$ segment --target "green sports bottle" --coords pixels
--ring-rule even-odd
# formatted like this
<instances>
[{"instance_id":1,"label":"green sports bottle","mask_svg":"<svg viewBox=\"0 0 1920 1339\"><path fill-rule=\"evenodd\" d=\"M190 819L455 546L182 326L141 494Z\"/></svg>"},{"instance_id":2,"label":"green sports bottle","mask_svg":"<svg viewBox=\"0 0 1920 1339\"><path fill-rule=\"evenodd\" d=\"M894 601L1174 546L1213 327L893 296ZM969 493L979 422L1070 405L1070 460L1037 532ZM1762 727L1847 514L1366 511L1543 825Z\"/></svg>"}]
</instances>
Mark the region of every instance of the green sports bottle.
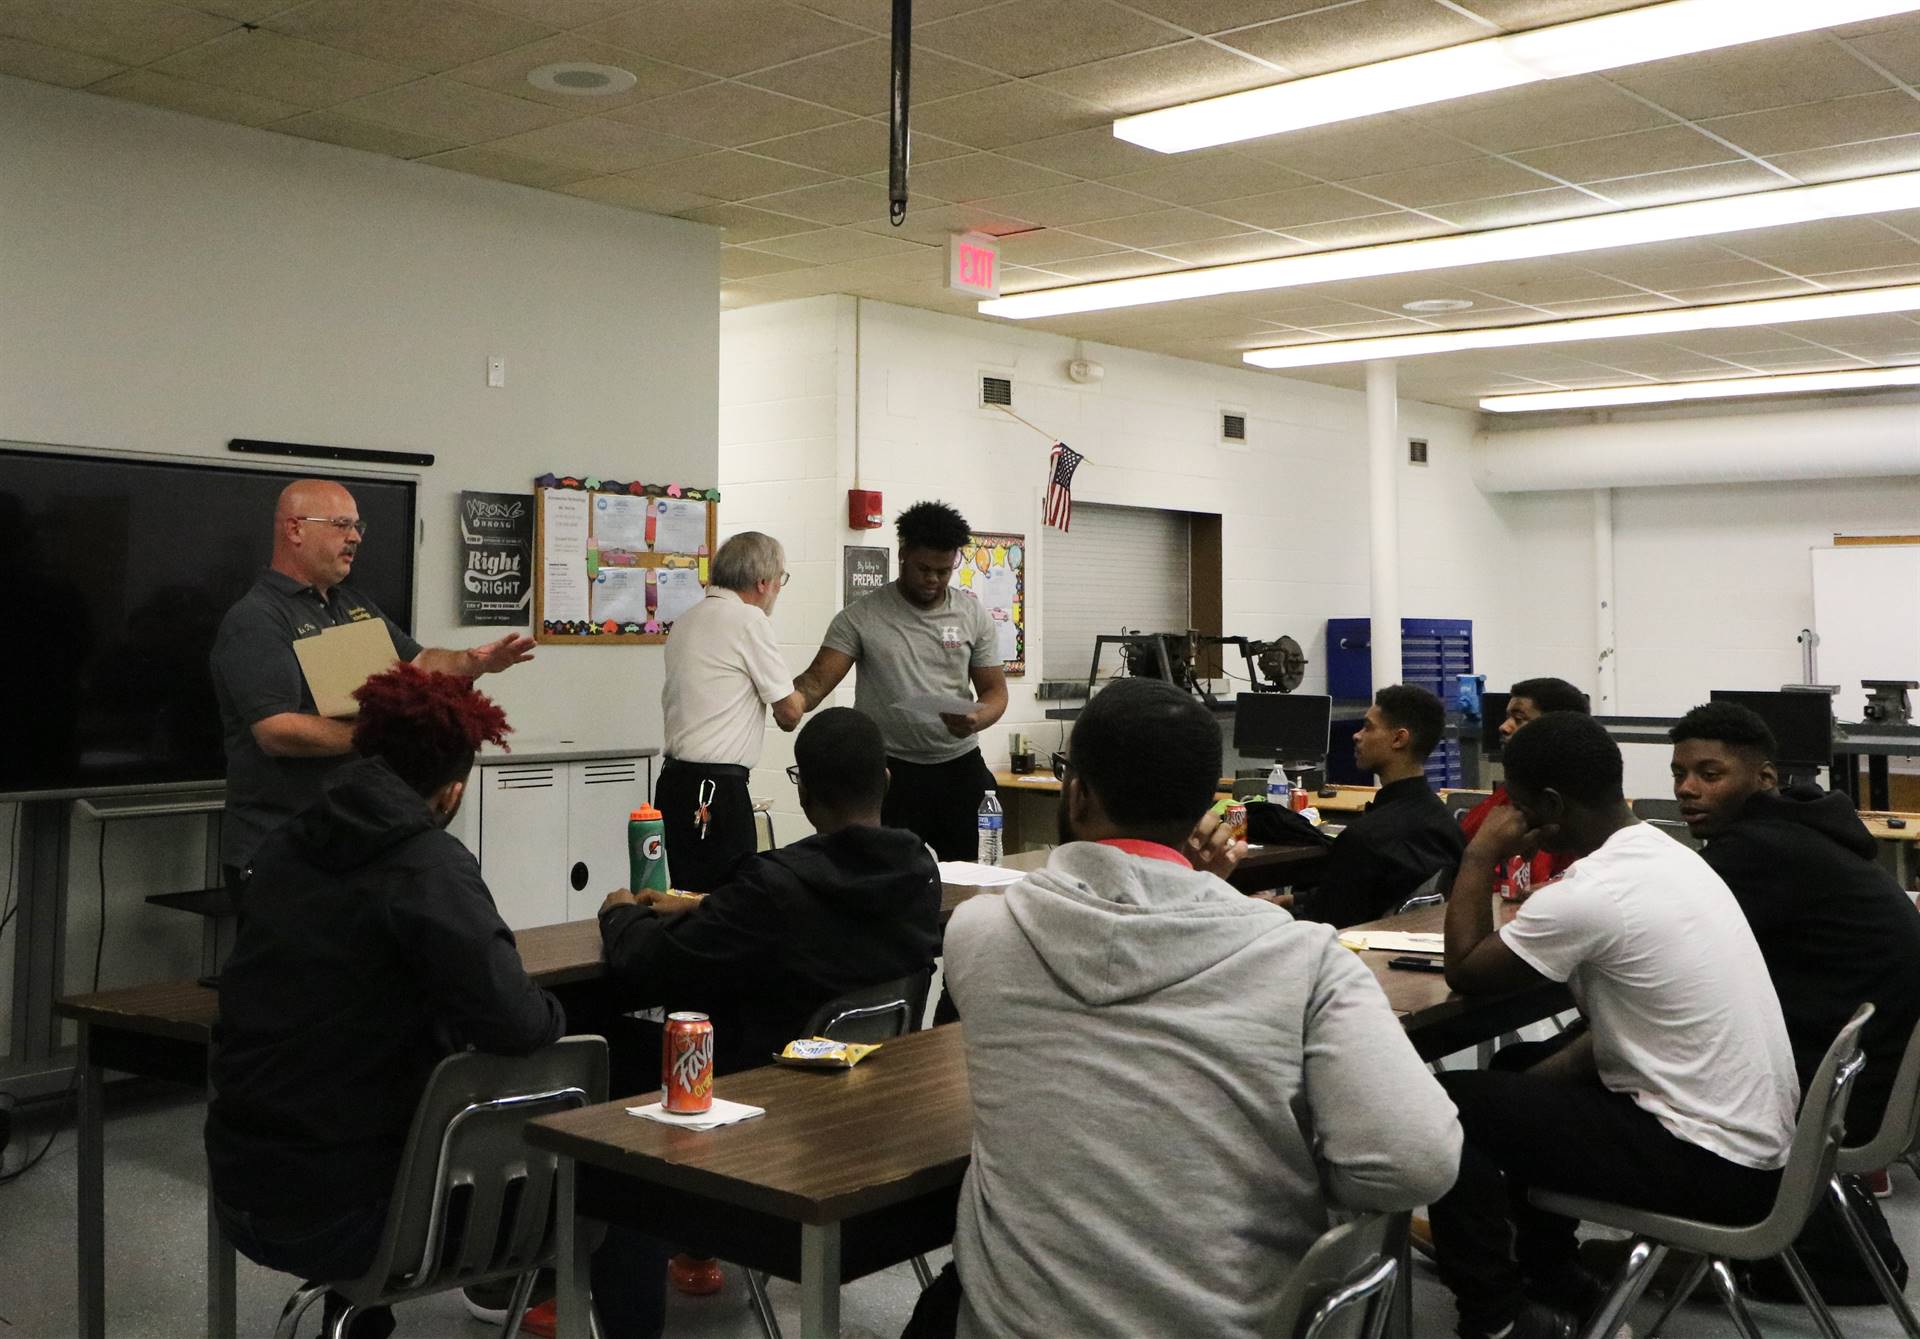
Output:
<instances>
[{"instance_id":1,"label":"green sports bottle","mask_svg":"<svg viewBox=\"0 0 1920 1339\"><path fill-rule=\"evenodd\" d=\"M634 891L649 889L662 892L670 891L671 885L662 814L649 804L631 811L628 829L630 864L629 888Z\"/></svg>"}]
</instances>

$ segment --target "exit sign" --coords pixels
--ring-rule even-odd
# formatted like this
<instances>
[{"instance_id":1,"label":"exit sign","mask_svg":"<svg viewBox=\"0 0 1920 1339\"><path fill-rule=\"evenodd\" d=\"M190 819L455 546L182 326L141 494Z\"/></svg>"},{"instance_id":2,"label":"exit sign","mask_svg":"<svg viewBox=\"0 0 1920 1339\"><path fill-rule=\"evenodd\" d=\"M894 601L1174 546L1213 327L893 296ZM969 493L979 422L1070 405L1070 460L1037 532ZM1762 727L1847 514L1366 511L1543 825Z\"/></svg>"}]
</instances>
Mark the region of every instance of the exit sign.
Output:
<instances>
[{"instance_id":1,"label":"exit sign","mask_svg":"<svg viewBox=\"0 0 1920 1339\"><path fill-rule=\"evenodd\" d=\"M997 243L988 235L978 233L950 234L947 245L949 289L987 298L999 297L1000 266Z\"/></svg>"}]
</instances>

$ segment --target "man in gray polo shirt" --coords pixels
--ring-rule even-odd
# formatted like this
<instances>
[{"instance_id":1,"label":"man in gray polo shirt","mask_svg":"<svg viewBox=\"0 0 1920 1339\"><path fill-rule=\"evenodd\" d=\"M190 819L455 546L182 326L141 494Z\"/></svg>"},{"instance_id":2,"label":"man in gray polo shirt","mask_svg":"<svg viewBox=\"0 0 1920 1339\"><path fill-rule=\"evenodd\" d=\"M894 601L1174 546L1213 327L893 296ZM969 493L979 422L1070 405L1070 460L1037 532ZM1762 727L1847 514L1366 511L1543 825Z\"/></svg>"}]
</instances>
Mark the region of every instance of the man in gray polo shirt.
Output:
<instances>
[{"instance_id":1,"label":"man in gray polo shirt","mask_svg":"<svg viewBox=\"0 0 1920 1339\"><path fill-rule=\"evenodd\" d=\"M262 838L319 797L324 778L351 755L352 721L319 716L292 647L294 642L340 624L378 618L386 623L398 657L431 671L476 678L531 659L533 640L517 633L465 652L423 647L346 581L365 531L352 495L341 484L320 480L298 480L283 489L275 511L273 558L247 593L224 615L209 661L221 714L227 759L227 797L220 852L229 885L236 883Z\"/></svg>"},{"instance_id":2,"label":"man in gray polo shirt","mask_svg":"<svg viewBox=\"0 0 1920 1339\"><path fill-rule=\"evenodd\" d=\"M1007 685L992 618L977 598L948 584L971 528L956 510L941 502L920 502L897 517L900 574L894 582L848 605L835 617L811 666L793 683L811 711L859 664L855 706L881 726L891 779L882 813L883 824L914 831L944 860L973 859L977 814L983 793L994 784L974 737L1000 719L1007 707ZM970 710L936 717L901 708L901 701L925 695L975 699Z\"/></svg>"}]
</instances>

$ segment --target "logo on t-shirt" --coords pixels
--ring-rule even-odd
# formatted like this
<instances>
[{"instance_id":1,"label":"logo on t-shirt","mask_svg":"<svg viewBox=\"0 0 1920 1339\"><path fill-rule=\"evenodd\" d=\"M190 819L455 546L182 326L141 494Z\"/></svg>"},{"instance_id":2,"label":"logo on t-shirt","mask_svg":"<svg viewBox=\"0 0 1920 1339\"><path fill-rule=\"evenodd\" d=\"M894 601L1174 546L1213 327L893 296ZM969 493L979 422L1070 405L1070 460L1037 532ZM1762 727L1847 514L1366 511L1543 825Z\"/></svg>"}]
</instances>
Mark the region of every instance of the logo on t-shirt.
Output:
<instances>
[{"instance_id":1,"label":"logo on t-shirt","mask_svg":"<svg viewBox=\"0 0 1920 1339\"><path fill-rule=\"evenodd\" d=\"M959 649L967 644L958 625L941 625L940 634L943 648L950 650Z\"/></svg>"}]
</instances>

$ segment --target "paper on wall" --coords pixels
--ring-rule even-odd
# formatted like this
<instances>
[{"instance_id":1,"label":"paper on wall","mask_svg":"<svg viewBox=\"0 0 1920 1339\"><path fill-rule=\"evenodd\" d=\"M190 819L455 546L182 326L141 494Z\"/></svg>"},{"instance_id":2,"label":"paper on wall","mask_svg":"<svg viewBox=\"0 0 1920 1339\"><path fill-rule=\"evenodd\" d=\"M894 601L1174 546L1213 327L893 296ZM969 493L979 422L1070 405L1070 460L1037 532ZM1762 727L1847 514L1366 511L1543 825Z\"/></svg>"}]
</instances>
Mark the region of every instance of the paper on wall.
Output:
<instances>
[{"instance_id":1,"label":"paper on wall","mask_svg":"<svg viewBox=\"0 0 1920 1339\"><path fill-rule=\"evenodd\" d=\"M662 623L671 623L704 599L705 593L695 568L657 568L656 618Z\"/></svg>"},{"instance_id":2,"label":"paper on wall","mask_svg":"<svg viewBox=\"0 0 1920 1339\"><path fill-rule=\"evenodd\" d=\"M592 581L592 622L599 623L611 620L618 623L646 624L650 616L646 606L645 568L601 568Z\"/></svg>"},{"instance_id":3,"label":"paper on wall","mask_svg":"<svg viewBox=\"0 0 1920 1339\"><path fill-rule=\"evenodd\" d=\"M654 536L650 548L657 553L696 554L707 546L707 504L682 499L660 498L651 501L655 519Z\"/></svg>"},{"instance_id":4,"label":"paper on wall","mask_svg":"<svg viewBox=\"0 0 1920 1339\"><path fill-rule=\"evenodd\" d=\"M543 494L542 540L546 554L556 557L575 557L586 553L588 533L588 499L586 494L570 490L548 489ZM585 619L584 603L579 618ZM550 613L548 617L562 617Z\"/></svg>"},{"instance_id":5,"label":"paper on wall","mask_svg":"<svg viewBox=\"0 0 1920 1339\"><path fill-rule=\"evenodd\" d=\"M587 572L578 560L549 560L543 564L542 618L548 622L587 622L589 610Z\"/></svg>"},{"instance_id":6,"label":"paper on wall","mask_svg":"<svg viewBox=\"0 0 1920 1339\"><path fill-rule=\"evenodd\" d=\"M623 494L592 494L593 538L596 548L640 551L646 548L645 532L648 504L647 499Z\"/></svg>"}]
</instances>

